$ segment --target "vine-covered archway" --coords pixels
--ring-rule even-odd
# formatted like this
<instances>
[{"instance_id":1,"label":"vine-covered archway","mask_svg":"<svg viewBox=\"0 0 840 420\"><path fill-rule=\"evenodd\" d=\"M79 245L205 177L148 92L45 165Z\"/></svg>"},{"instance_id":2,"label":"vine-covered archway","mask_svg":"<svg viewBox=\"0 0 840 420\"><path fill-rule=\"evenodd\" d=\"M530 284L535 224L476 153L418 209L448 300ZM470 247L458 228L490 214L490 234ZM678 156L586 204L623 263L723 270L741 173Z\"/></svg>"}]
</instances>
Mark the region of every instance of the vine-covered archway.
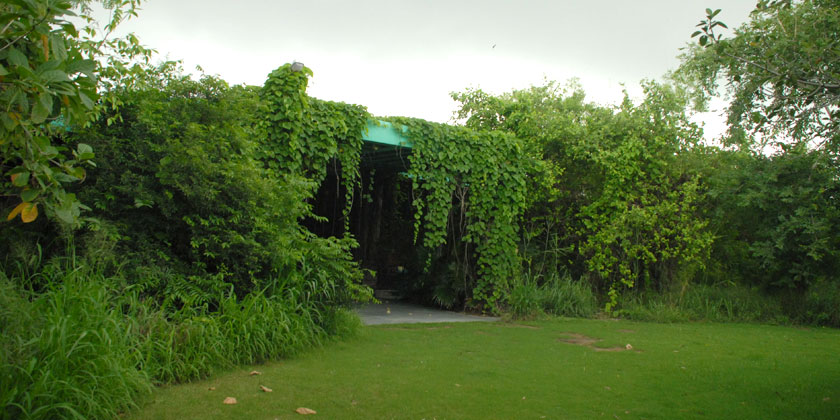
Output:
<instances>
[{"instance_id":1,"label":"vine-covered archway","mask_svg":"<svg viewBox=\"0 0 840 420\"><path fill-rule=\"evenodd\" d=\"M526 182L533 165L521 141L510 134L470 130L465 127L434 123L414 118L388 118L383 122L376 120L361 106L319 100L306 95L307 81L312 72L306 67L296 71L287 63L271 73L262 90L262 127L265 131L264 156L278 172L303 175L322 188L319 197L333 197L332 207L316 208L317 220L310 221L312 228L327 236L352 234L363 243L356 253L364 265L371 257L370 247L388 237L401 238L412 247L398 252L411 252L418 271L425 273L413 281L413 287L429 290L439 303L446 305L462 304L472 308L497 312L504 303L511 279L519 274L520 260L517 249L518 223L526 204ZM398 138L397 144L377 143L370 137L372 130ZM387 200L390 222L383 224ZM393 240L387 244L395 252ZM366 226L372 216L374 225Z\"/></svg>"}]
</instances>

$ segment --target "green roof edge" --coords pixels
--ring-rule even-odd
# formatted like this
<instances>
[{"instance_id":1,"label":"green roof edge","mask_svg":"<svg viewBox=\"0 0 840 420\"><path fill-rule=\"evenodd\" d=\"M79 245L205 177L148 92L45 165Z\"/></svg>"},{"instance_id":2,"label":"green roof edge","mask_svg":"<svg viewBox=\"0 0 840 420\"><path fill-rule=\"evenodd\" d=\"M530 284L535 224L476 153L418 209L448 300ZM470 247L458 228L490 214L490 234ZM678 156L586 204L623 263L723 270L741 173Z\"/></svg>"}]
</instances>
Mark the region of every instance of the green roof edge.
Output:
<instances>
[{"instance_id":1,"label":"green roof edge","mask_svg":"<svg viewBox=\"0 0 840 420\"><path fill-rule=\"evenodd\" d=\"M408 127L403 127L399 132L390 122L378 120L369 120L366 129L362 134L362 138L364 141L377 143L401 147L410 148L414 145L405 135Z\"/></svg>"}]
</instances>

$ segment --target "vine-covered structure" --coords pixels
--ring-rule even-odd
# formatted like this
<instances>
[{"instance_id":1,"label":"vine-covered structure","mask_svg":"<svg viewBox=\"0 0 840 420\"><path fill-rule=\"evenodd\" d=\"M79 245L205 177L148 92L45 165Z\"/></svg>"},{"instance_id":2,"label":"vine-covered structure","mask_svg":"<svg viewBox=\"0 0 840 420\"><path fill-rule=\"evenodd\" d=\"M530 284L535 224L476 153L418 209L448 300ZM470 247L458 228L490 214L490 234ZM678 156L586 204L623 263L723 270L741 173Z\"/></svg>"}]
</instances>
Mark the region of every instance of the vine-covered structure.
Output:
<instances>
[{"instance_id":1,"label":"vine-covered structure","mask_svg":"<svg viewBox=\"0 0 840 420\"><path fill-rule=\"evenodd\" d=\"M360 243L354 254L365 268L374 270L378 287L395 288L448 307L457 305L495 312L503 306L505 293L520 267L517 249L518 222L526 203L526 183L532 164L519 140L510 134L477 130L402 117L376 121L362 106L324 101L307 96L305 91L311 70L304 67L298 70L288 63L271 73L262 90L263 161L277 171L304 175L321 187L312 205L316 217L305 222L313 232L323 236L354 236Z\"/></svg>"}]
</instances>

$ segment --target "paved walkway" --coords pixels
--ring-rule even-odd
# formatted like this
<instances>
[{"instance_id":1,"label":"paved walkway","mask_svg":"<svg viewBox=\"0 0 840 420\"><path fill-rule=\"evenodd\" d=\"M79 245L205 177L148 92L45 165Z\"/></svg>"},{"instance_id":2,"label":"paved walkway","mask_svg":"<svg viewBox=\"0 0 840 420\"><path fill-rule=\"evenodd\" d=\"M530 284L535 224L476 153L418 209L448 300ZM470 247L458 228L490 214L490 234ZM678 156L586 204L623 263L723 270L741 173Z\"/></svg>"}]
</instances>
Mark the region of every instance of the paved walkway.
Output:
<instances>
[{"instance_id":1,"label":"paved walkway","mask_svg":"<svg viewBox=\"0 0 840 420\"><path fill-rule=\"evenodd\" d=\"M490 322L499 320L499 317L471 315L443 310L402 302L391 302L383 301L383 303L365 305L356 309L364 325L416 323L474 322Z\"/></svg>"}]
</instances>

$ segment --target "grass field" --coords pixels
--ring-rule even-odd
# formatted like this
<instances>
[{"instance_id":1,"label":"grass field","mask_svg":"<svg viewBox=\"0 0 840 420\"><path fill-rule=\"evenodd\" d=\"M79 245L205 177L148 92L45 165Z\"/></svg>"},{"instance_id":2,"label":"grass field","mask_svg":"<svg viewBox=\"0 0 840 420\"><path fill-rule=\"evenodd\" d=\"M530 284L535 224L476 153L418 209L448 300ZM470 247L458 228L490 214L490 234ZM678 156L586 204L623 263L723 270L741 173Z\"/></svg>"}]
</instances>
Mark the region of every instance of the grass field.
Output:
<instances>
[{"instance_id":1,"label":"grass field","mask_svg":"<svg viewBox=\"0 0 840 420\"><path fill-rule=\"evenodd\" d=\"M302 417L294 411L301 406L317 411L316 418L358 419L590 419L840 419L840 331L740 324L660 324L605 320L566 319L524 323L424 324L366 327L359 336L291 360L237 369L206 381L158 389L145 407L127 417L134 419L278 419ZM237 405L223 405L225 397L236 397ZM273 389L273 393L260 392L260 385ZM261 375L249 375L250 370L259 370Z\"/></svg>"}]
</instances>

